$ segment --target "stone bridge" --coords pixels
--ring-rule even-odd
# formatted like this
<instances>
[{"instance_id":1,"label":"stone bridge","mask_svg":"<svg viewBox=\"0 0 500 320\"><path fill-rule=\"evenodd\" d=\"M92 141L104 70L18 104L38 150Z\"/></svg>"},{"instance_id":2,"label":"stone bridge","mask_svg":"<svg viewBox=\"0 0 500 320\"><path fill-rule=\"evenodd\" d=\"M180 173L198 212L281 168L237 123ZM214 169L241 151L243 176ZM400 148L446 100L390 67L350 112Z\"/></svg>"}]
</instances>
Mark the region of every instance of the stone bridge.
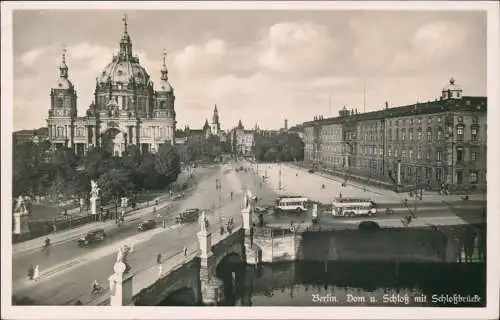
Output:
<instances>
[{"instance_id":1,"label":"stone bridge","mask_svg":"<svg viewBox=\"0 0 500 320\"><path fill-rule=\"evenodd\" d=\"M230 233L222 235L216 234L216 239L212 239L212 233L204 229L197 233L200 247L196 255L187 258L179 255L180 261L169 268L167 273L159 277L155 269L150 270L149 275L131 273L127 274L122 273L118 262L115 266L115 272L110 278L110 297L104 297L99 301L94 301L93 304L117 306L131 305L144 306L169 305L180 305L184 304L193 305L218 305L225 300L225 296L232 298L231 291L236 289L235 285L244 275L243 271L246 263L251 264L259 264L261 256L260 251L250 238L252 235L250 223L254 205L253 203L242 209L243 221L243 227L238 227Z\"/></svg>"}]
</instances>

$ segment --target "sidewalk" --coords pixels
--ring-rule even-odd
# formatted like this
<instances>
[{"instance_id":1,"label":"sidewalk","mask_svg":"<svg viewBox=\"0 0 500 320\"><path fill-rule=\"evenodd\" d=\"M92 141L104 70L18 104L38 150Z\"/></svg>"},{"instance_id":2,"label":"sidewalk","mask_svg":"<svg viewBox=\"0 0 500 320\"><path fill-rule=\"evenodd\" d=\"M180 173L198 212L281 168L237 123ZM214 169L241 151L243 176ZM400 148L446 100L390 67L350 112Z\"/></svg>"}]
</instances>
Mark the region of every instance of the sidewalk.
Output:
<instances>
[{"instance_id":1,"label":"sidewalk","mask_svg":"<svg viewBox=\"0 0 500 320\"><path fill-rule=\"evenodd\" d=\"M423 191L423 200L418 203L432 202L430 203L441 202L449 202L462 201L463 195L456 194L446 195L441 195L434 191ZM349 181L349 185L353 187L364 189L368 189L374 186L368 185L363 185L363 179L366 180L368 179L350 174L351 177L360 179L360 181ZM317 171L316 174L322 177L332 180L339 181L344 179L338 175L342 173L330 173L321 171ZM469 194L469 200L480 201L486 201L486 194ZM403 200L407 198L408 200L413 202L414 198L410 196L410 192L401 192L397 194L399 194ZM370 182L380 182L381 184L388 185L387 183L378 181L370 178ZM298 165L297 165L298 168L305 169Z\"/></svg>"},{"instance_id":2,"label":"sidewalk","mask_svg":"<svg viewBox=\"0 0 500 320\"><path fill-rule=\"evenodd\" d=\"M43 242L46 237L50 238L52 245L68 241L75 239L95 228L104 228L105 230L115 228L117 227L115 220L109 220L104 222L94 222L86 224L76 228L66 230L41 237L32 239L21 243L14 244L12 248L12 254L14 255L34 250L40 248ZM131 212L125 216L125 223L127 223L138 220L143 216L152 212L154 205L139 209ZM157 210L167 207L172 202L160 202L161 201L165 201L164 196L160 196L152 201L153 205L155 200L158 199L159 203Z\"/></svg>"}]
</instances>

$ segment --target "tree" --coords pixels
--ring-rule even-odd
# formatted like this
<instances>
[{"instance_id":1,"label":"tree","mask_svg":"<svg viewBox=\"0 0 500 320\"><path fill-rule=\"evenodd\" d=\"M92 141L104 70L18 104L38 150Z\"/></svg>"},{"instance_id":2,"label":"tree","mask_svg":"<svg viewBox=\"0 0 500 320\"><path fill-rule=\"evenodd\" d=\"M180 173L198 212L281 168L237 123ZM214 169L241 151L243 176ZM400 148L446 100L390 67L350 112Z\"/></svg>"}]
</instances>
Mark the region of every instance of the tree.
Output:
<instances>
[{"instance_id":1,"label":"tree","mask_svg":"<svg viewBox=\"0 0 500 320\"><path fill-rule=\"evenodd\" d=\"M157 154L155 156L155 170L158 175L157 181L160 188L163 188L169 185L176 180L180 172L180 159L179 155L174 147L169 143L164 143L159 149Z\"/></svg>"},{"instance_id":2,"label":"tree","mask_svg":"<svg viewBox=\"0 0 500 320\"><path fill-rule=\"evenodd\" d=\"M302 161L304 154L304 143L296 133L289 133L285 132L275 136L264 136L257 134L255 136L255 155L258 161Z\"/></svg>"},{"instance_id":3,"label":"tree","mask_svg":"<svg viewBox=\"0 0 500 320\"><path fill-rule=\"evenodd\" d=\"M122 197L126 197L130 196L134 186L130 180L130 175L122 169L111 169L111 170L101 175L98 180L98 184L101 190L101 199L105 202L110 201L114 204L116 209L118 207Z\"/></svg>"}]
</instances>

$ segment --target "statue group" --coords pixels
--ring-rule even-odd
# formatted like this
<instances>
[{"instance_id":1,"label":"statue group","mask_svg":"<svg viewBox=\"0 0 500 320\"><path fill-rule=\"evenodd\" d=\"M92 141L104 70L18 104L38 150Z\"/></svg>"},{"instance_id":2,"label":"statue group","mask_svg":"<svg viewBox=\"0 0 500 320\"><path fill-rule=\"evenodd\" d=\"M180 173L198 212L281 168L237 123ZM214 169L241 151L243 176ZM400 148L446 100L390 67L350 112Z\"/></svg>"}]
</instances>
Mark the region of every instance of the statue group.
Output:
<instances>
[{"instance_id":1,"label":"statue group","mask_svg":"<svg viewBox=\"0 0 500 320\"><path fill-rule=\"evenodd\" d=\"M243 200L243 206L244 208L248 208L250 205L250 200L256 199L253 193L249 190L247 190L244 195Z\"/></svg>"},{"instance_id":2,"label":"statue group","mask_svg":"<svg viewBox=\"0 0 500 320\"><path fill-rule=\"evenodd\" d=\"M29 213L29 205L30 207L29 198L26 196L24 196L24 197L21 195L17 198L15 208L14 207L14 212L18 213L27 214Z\"/></svg>"},{"instance_id":3,"label":"statue group","mask_svg":"<svg viewBox=\"0 0 500 320\"><path fill-rule=\"evenodd\" d=\"M207 231L209 226L209 222L206 216L205 211L202 211L202 212L199 219L199 223L201 231Z\"/></svg>"},{"instance_id":4,"label":"statue group","mask_svg":"<svg viewBox=\"0 0 500 320\"><path fill-rule=\"evenodd\" d=\"M90 197L94 199L100 198L99 197L100 189L96 181L92 180L91 181L91 186Z\"/></svg>"}]
</instances>

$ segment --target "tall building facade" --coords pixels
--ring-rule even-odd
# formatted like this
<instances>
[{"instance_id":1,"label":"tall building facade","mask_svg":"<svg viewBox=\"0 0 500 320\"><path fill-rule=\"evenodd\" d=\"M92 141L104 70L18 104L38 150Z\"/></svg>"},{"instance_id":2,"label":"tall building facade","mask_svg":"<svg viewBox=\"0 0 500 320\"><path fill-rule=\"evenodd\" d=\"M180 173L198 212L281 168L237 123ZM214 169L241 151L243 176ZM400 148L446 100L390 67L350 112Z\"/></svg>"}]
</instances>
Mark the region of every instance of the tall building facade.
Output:
<instances>
[{"instance_id":1,"label":"tall building facade","mask_svg":"<svg viewBox=\"0 0 500 320\"><path fill-rule=\"evenodd\" d=\"M231 140L232 149L233 153L240 155L246 156L250 156L254 155L255 139L254 135L258 131L250 130L245 130L245 129L240 119L238 125L238 126L232 130L230 134ZM260 131L257 125L255 129Z\"/></svg>"},{"instance_id":2,"label":"tall building facade","mask_svg":"<svg viewBox=\"0 0 500 320\"><path fill-rule=\"evenodd\" d=\"M175 103L174 91L168 80L168 72L165 61L166 53L164 53L160 79L159 89L155 91L153 83L145 68L140 65L138 56L133 54L132 42L127 29L127 20L125 16L124 20L124 31L119 44L119 52L97 77L94 95L94 100L87 110L85 116L77 117L77 92L70 79L64 51L59 69L59 78L51 91L51 104L48 114L47 122L50 142L56 147L66 146L72 148L77 154L84 154L91 148L104 148L116 156L121 156L128 145L136 145L143 151L156 152L163 143L174 143L176 122Z\"/></svg>"},{"instance_id":3,"label":"tall building facade","mask_svg":"<svg viewBox=\"0 0 500 320\"><path fill-rule=\"evenodd\" d=\"M433 101L398 107L390 108L386 102L384 109L367 113L362 113L344 108L340 110L338 117L325 119L320 118L304 123L305 161L328 170L342 171L381 181L389 181L388 176L393 177L399 185L424 185L435 190L445 184L457 189L486 188L487 126L487 97L462 96L463 91L452 78L448 85L442 90L440 98Z\"/></svg>"}]
</instances>

